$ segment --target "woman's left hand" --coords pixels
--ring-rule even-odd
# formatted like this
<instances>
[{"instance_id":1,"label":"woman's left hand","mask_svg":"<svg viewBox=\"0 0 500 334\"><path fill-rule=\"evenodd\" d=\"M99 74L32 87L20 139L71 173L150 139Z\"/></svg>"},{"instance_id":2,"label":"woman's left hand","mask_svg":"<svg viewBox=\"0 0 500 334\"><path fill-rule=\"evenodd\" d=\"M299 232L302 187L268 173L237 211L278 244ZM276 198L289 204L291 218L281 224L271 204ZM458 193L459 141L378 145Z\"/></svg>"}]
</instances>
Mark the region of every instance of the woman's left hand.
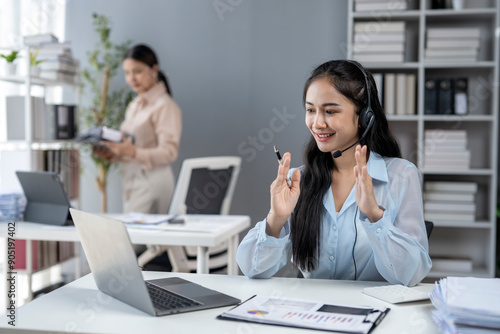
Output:
<instances>
[{"instance_id":1,"label":"woman's left hand","mask_svg":"<svg viewBox=\"0 0 500 334\"><path fill-rule=\"evenodd\" d=\"M357 204L361 212L373 223L381 219L383 215L383 210L379 208L374 194L371 176L367 173L367 146L357 145L355 153L356 165L354 168L354 174L356 181L355 196Z\"/></svg>"},{"instance_id":2,"label":"woman's left hand","mask_svg":"<svg viewBox=\"0 0 500 334\"><path fill-rule=\"evenodd\" d=\"M136 153L136 151L135 147L129 139L122 134L122 142L118 143L116 142L104 141L100 143L105 146L117 157L122 158L127 157L134 158Z\"/></svg>"}]
</instances>

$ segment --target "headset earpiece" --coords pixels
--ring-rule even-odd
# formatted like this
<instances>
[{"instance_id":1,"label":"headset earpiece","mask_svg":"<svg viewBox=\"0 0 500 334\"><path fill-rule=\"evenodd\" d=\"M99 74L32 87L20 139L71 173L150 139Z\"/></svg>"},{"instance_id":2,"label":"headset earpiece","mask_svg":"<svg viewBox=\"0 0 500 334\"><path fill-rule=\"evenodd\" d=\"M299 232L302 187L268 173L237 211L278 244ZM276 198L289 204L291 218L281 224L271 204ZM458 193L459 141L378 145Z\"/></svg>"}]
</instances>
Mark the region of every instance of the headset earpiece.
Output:
<instances>
[{"instance_id":1,"label":"headset earpiece","mask_svg":"<svg viewBox=\"0 0 500 334\"><path fill-rule=\"evenodd\" d=\"M364 107L360 112L358 121L361 127L362 132L363 131L367 129L369 124L371 120L374 116L373 111L368 107Z\"/></svg>"}]
</instances>

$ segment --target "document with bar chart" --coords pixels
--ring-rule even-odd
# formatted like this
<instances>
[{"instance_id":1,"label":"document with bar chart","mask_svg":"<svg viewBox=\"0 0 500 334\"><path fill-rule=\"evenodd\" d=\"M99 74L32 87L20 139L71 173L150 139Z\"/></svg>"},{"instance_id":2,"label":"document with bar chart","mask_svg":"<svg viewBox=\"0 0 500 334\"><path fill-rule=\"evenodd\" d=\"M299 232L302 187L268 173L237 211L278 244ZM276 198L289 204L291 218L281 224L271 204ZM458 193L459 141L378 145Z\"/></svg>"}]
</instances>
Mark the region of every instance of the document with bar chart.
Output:
<instances>
[{"instance_id":1,"label":"document with bar chart","mask_svg":"<svg viewBox=\"0 0 500 334\"><path fill-rule=\"evenodd\" d=\"M218 317L219 319L248 321L276 325L331 331L337 331L349 333L367 333L381 321L390 310L387 308L357 307L342 305L335 305L327 303L315 301L298 299L272 297L263 295L255 295L236 306Z\"/></svg>"}]
</instances>

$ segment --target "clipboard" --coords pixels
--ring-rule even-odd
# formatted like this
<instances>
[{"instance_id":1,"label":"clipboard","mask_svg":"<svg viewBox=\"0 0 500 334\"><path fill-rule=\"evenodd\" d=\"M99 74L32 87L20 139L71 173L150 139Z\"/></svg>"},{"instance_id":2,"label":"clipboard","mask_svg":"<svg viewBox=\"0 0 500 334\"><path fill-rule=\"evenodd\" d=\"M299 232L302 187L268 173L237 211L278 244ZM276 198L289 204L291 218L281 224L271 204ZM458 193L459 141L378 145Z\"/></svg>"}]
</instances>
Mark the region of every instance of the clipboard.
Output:
<instances>
[{"instance_id":1,"label":"clipboard","mask_svg":"<svg viewBox=\"0 0 500 334\"><path fill-rule=\"evenodd\" d=\"M265 295L255 295L218 316L217 319L224 320L232 320L258 323L281 326L337 332L350 333L361 333L365 334L370 332L383 320L391 309L384 307L356 307L344 305L336 305L317 301L279 297L273 297Z\"/></svg>"}]
</instances>

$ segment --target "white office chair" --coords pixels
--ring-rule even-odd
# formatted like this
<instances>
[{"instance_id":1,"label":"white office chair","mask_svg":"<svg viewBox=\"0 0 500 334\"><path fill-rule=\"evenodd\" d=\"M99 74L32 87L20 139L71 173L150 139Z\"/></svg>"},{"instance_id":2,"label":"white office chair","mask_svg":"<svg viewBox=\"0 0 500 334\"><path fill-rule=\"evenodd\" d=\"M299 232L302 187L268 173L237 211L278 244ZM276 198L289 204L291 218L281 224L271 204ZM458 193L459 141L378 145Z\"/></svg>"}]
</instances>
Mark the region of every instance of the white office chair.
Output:
<instances>
[{"instance_id":1,"label":"white office chair","mask_svg":"<svg viewBox=\"0 0 500 334\"><path fill-rule=\"evenodd\" d=\"M187 159L183 161L170 206L168 214L215 214L228 215L241 163L241 158L234 156L220 156L218 157L210 157ZM147 245L147 250L138 257L139 266L143 266L154 258L166 251L174 272L190 272L196 269L196 247ZM209 269L224 268L227 264L227 242L209 249Z\"/></svg>"}]
</instances>

